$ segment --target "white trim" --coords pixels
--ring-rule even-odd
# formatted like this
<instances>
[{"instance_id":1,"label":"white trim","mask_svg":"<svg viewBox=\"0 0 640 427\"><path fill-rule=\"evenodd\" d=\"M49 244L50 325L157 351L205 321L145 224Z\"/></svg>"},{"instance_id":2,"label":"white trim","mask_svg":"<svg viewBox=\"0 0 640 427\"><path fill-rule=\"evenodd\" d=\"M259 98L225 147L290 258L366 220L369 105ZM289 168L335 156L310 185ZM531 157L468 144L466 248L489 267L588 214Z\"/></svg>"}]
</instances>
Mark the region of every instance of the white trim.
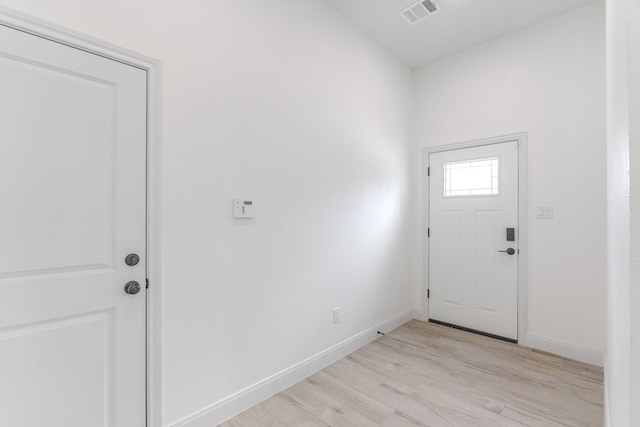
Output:
<instances>
[{"instance_id":1,"label":"white trim","mask_svg":"<svg viewBox=\"0 0 640 427\"><path fill-rule=\"evenodd\" d=\"M526 331L526 300L527 294L526 290L527 244L527 133L514 134L454 144L423 148L423 155L423 255L423 277L422 300L422 311L425 321L429 318L428 300L426 296L429 288L429 242L427 236L427 230L429 226L429 180L428 171L430 154L509 142L517 141L519 146L518 155L518 240L519 245L518 272L518 344L527 346L528 338Z\"/></svg>"},{"instance_id":2,"label":"white trim","mask_svg":"<svg viewBox=\"0 0 640 427\"><path fill-rule=\"evenodd\" d=\"M612 427L611 418L611 405L609 389L608 381L607 368L608 364L607 355L606 351L603 356L604 361L603 366L605 367L604 372L604 379L603 383L604 393L604 427Z\"/></svg>"},{"instance_id":3,"label":"white trim","mask_svg":"<svg viewBox=\"0 0 640 427\"><path fill-rule=\"evenodd\" d=\"M379 337L378 331L386 333L402 325L412 319L413 312L409 310L364 331L303 361L250 386L179 421L170 425L169 427L208 427L217 425L285 389L293 385L369 343L373 341Z\"/></svg>"},{"instance_id":4,"label":"white trim","mask_svg":"<svg viewBox=\"0 0 640 427\"><path fill-rule=\"evenodd\" d=\"M519 241L518 276L518 343L523 346L528 345L528 339L526 319L527 319L527 296L528 236L528 214L527 194L528 172L528 136L525 132L519 135L519 207L519 231L518 235Z\"/></svg>"},{"instance_id":5,"label":"white trim","mask_svg":"<svg viewBox=\"0 0 640 427\"><path fill-rule=\"evenodd\" d=\"M425 321L429 321L429 302L427 297L427 293L429 288L429 264L430 260L429 245L428 230L430 222L429 219L430 206L429 163L429 155L431 151L425 149L423 153L423 189L422 193L423 199L423 230L422 234L423 252L422 273L423 283L421 295L422 307L422 312Z\"/></svg>"},{"instance_id":6,"label":"white trim","mask_svg":"<svg viewBox=\"0 0 640 427\"><path fill-rule=\"evenodd\" d=\"M548 338L532 335L528 335L527 340L527 347L565 357L571 359L601 367L604 366L604 352L594 350L574 345L561 342Z\"/></svg>"},{"instance_id":7,"label":"white trim","mask_svg":"<svg viewBox=\"0 0 640 427\"><path fill-rule=\"evenodd\" d=\"M163 426L162 413L162 349L162 275L162 190L163 186L162 173L162 65L158 60L153 67L148 68L148 109L147 184L147 259L148 278L150 283L147 295L147 426Z\"/></svg>"},{"instance_id":8,"label":"white trim","mask_svg":"<svg viewBox=\"0 0 640 427\"><path fill-rule=\"evenodd\" d=\"M161 330L161 278L160 274L161 248L161 132L162 125L161 112L161 63L156 60L50 23L5 6L0 6L0 23L18 30L23 31L57 42L139 68L147 71L147 253L147 276L152 284L147 294L147 426L162 426L162 411Z\"/></svg>"}]
</instances>

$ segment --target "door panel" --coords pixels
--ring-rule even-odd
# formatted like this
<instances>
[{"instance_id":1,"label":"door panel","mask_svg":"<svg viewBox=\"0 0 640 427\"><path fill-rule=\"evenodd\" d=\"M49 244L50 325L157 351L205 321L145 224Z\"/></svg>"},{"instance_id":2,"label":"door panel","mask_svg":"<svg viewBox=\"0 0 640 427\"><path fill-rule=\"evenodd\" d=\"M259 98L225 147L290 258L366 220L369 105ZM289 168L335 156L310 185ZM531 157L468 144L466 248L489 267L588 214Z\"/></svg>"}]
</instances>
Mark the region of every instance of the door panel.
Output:
<instances>
[{"instance_id":1,"label":"door panel","mask_svg":"<svg viewBox=\"0 0 640 427\"><path fill-rule=\"evenodd\" d=\"M510 255L499 251L511 247L518 251L517 242L506 242L506 227L518 228L518 142L514 141L471 148L454 150L430 154L429 207L430 228L429 249L429 315L431 319L511 339L517 340L517 253Z\"/></svg>"},{"instance_id":2,"label":"door panel","mask_svg":"<svg viewBox=\"0 0 640 427\"><path fill-rule=\"evenodd\" d=\"M114 366L113 342L114 316L113 310L82 314L71 318L53 319L9 329L5 328L0 335L0 351L2 362L0 369L3 391L0 418L9 425L51 425L92 426L113 425L115 371ZM78 345L80 338L82 345ZM75 347L75 351L68 350Z\"/></svg>"},{"instance_id":3,"label":"door panel","mask_svg":"<svg viewBox=\"0 0 640 427\"><path fill-rule=\"evenodd\" d=\"M0 425L31 427L47 425L82 426L144 426L146 413L145 377L145 336L146 122L146 71L0 25L0 193L3 198L0 221ZM138 295L125 294L124 284L137 280L144 288ZM142 261L136 266L125 265L124 258L131 251L140 255Z\"/></svg>"},{"instance_id":4,"label":"door panel","mask_svg":"<svg viewBox=\"0 0 640 427\"><path fill-rule=\"evenodd\" d=\"M476 214L476 221L475 228L476 236L475 241L476 245L475 250L475 270L477 287L475 296L477 303L478 310L482 310L487 312L496 313L496 300L494 297L498 280L496 260L497 256L498 240L496 235L499 229L499 211L478 211Z\"/></svg>"},{"instance_id":5,"label":"door panel","mask_svg":"<svg viewBox=\"0 0 640 427\"><path fill-rule=\"evenodd\" d=\"M442 227L442 245L443 259L452 261L457 259L464 251L461 234L462 228L463 213L460 211L442 211L443 218ZM447 304L462 306L464 300L463 289L457 286L448 286L445 290L445 300ZM449 268L445 268L441 271L443 279L448 283L464 283L464 271L453 266Z\"/></svg>"},{"instance_id":6,"label":"door panel","mask_svg":"<svg viewBox=\"0 0 640 427\"><path fill-rule=\"evenodd\" d=\"M95 82L87 76L71 75L65 70L58 70L12 58L0 58L0 65L5 83L2 89L3 98L19 101L0 104L0 114L3 118L3 166L0 172L0 181L7 183L5 190L11 192L12 203L3 204L3 243L0 247L0 277L17 276L31 276L53 271L62 272L111 268L114 248L114 154L113 133L114 129L115 87L108 82ZM59 245L62 240L67 242L62 251Z\"/></svg>"}]
</instances>

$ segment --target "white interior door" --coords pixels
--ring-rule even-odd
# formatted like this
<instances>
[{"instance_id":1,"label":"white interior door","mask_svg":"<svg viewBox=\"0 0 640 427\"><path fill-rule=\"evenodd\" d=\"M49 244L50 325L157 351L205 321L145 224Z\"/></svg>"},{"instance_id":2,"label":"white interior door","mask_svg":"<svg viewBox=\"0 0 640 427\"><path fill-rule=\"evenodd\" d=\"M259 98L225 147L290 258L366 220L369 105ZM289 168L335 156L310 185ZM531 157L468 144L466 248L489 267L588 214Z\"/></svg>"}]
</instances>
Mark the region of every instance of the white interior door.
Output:
<instances>
[{"instance_id":1,"label":"white interior door","mask_svg":"<svg viewBox=\"0 0 640 427\"><path fill-rule=\"evenodd\" d=\"M0 406L0 425L10 427L62 426L66 427L145 426L145 303L146 71L99 56L0 25ZM135 280L143 287L138 294L124 293L125 284ZM139 254L140 262L133 267L124 263L128 253Z\"/></svg>"},{"instance_id":2,"label":"white interior door","mask_svg":"<svg viewBox=\"0 0 640 427\"><path fill-rule=\"evenodd\" d=\"M517 341L518 271L518 141L455 150L431 153L429 157L429 319L438 321ZM507 236L507 229L513 229L513 240Z\"/></svg>"}]
</instances>

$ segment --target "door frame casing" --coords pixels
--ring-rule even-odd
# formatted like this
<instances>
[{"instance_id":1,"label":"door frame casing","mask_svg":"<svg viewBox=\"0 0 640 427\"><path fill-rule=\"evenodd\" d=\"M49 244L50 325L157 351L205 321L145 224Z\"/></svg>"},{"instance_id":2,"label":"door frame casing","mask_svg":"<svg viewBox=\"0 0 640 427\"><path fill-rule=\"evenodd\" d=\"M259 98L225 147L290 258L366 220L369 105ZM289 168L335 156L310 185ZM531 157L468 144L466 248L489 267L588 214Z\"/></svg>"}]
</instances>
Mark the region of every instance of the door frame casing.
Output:
<instances>
[{"instance_id":1,"label":"door frame casing","mask_svg":"<svg viewBox=\"0 0 640 427\"><path fill-rule=\"evenodd\" d=\"M429 317L429 302L427 295L429 288L429 264L430 260L428 230L430 222L429 214L430 210L430 191L428 171L430 154L434 153L458 150L502 143L517 141L519 149L518 154L518 243L519 255L517 260L518 264L517 287L518 287L517 316L518 345L526 346L527 294L526 290L527 246L527 144L528 136L525 132L490 138L424 148L423 153L423 247L423 256L422 270L423 274L422 293L422 306L423 320L427 321Z\"/></svg>"},{"instance_id":2,"label":"door frame casing","mask_svg":"<svg viewBox=\"0 0 640 427\"><path fill-rule=\"evenodd\" d=\"M5 26L94 54L147 71L147 102L146 179L147 183L146 192L146 276L150 284L146 294L147 301L146 316L146 358L147 370L146 374L147 426L162 425L162 387L161 294L161 141L162 118L161 113L161 62L137 53L113 45L45 21L8 7L0 5L0 25Z\"/></svg>"}]
</instances>

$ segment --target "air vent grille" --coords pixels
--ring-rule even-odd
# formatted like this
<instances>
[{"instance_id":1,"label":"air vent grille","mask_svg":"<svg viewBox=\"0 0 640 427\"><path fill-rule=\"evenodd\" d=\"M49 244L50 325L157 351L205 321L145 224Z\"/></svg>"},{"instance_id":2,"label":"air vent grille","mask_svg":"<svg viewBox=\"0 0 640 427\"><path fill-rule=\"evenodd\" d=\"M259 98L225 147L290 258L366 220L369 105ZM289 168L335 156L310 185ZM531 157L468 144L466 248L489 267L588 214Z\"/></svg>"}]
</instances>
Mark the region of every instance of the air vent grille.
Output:
<instances>
[{"instance_id":1,"label":"air vent grille","mask_svg":"<svg viewBox=\"0 0 640 427\"><path fill-rule=\"evenodd\" d=\"M413 4L408 7L399 12L399 13L409 24L413 25L440 11L440 8L434 0L422 0L418 2Z\"/></svg>"}]
</instances>

